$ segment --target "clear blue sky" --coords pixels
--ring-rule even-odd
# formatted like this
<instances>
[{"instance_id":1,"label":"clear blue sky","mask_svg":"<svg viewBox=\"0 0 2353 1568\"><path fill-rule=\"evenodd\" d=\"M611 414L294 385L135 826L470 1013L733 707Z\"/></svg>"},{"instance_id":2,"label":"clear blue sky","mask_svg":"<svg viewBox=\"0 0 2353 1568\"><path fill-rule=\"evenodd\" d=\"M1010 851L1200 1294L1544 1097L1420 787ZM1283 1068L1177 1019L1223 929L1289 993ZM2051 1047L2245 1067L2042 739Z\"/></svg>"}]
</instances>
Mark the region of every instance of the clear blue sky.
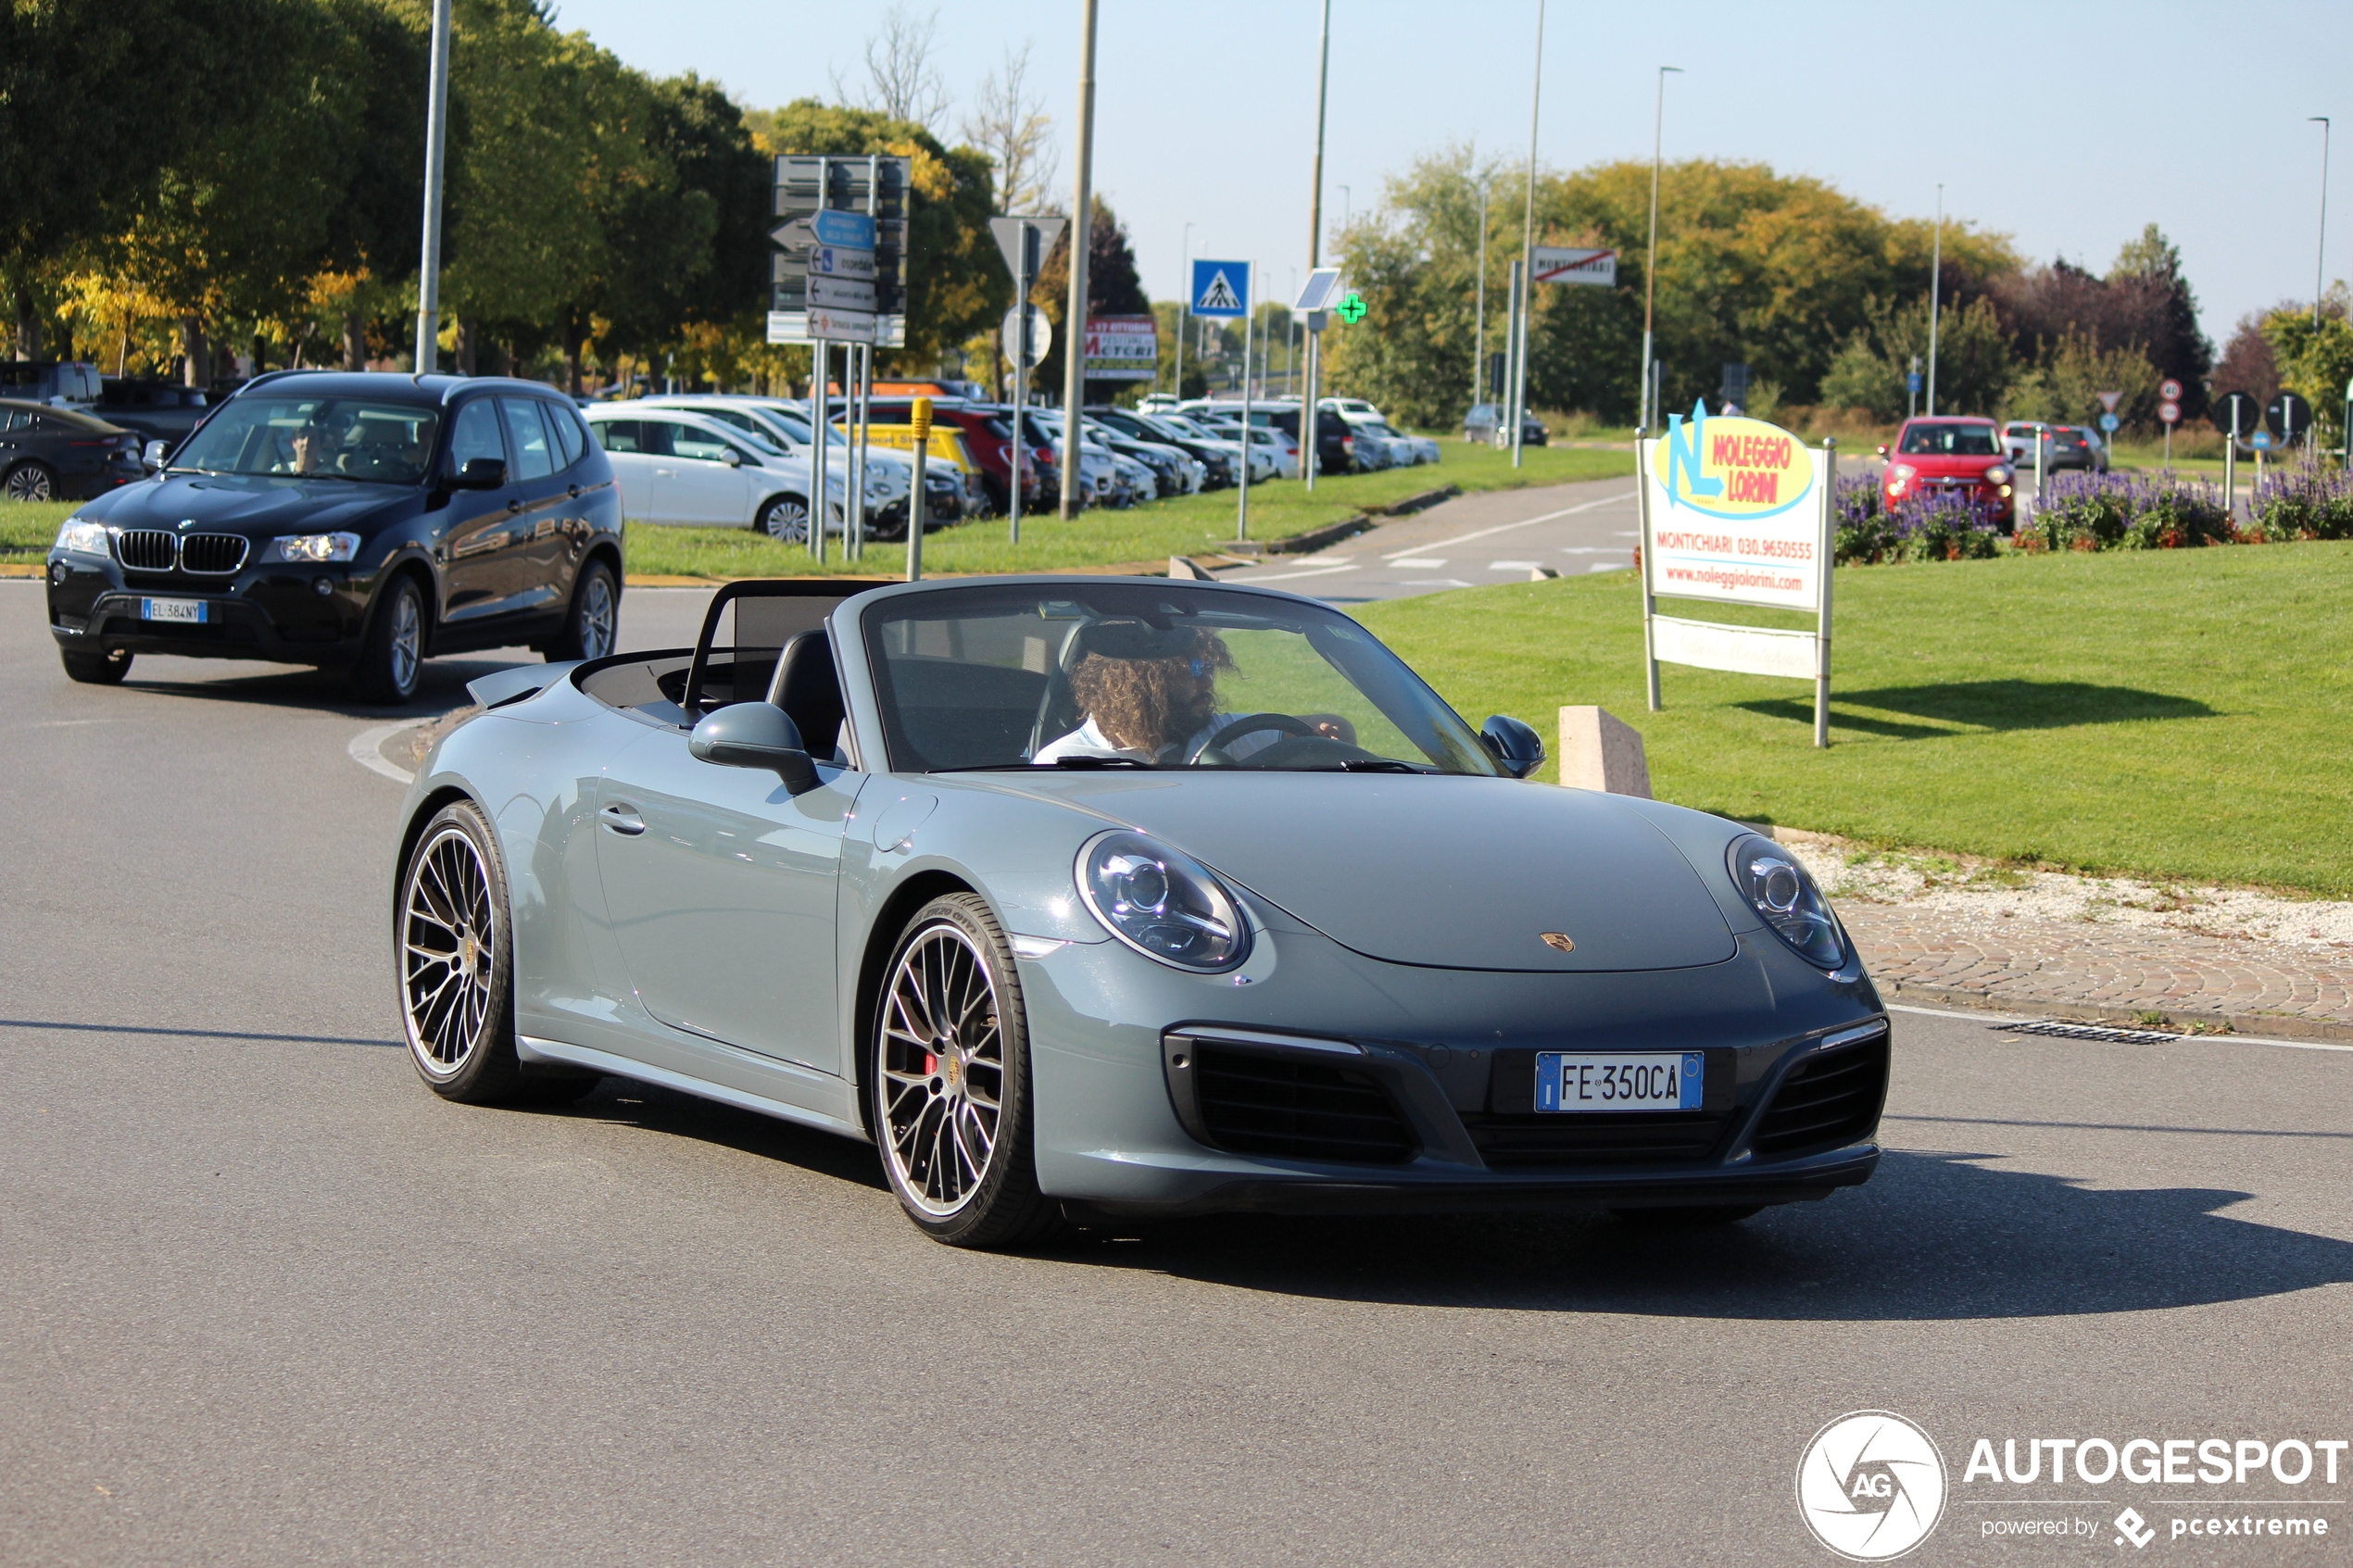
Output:
<instances>
[{"instance_id":1,"label":"clear blue sky","mask_svg":"<svg viewBox=\"0 0 2353 1568\"><path fill-rule=\"evenodd\" d=\"M2124 241L2155 220L2179 245L2218 349L2242 312L2311 294L2318 243L2322 132L2306 116L2334 116L2327 278L2353 271L2353 5L1694 5L1609 8L1550 0L1539 158L1557 168L1649 154L1655 68L1668 63L1665 155L1755 160L1818 177L1894 214L1930 214L1942 181L1948 212L2009 235L2034 259L2061 254L2103 270ZM1175 295L1189 220L1194 254L1263 261L1273 291L1286 294L1305 258L1314 113L1317 0L1101 1L1095 182L1128 224L1151 293ZM1466 140L1517 157L1528 144L1535 0L1334 0L1325 184L1328 234L1342 208L1378 205L1383 179L1423 153ZM762 108L862 82L862 45L889 7L871 0L784 6L762 0L558 0L560 27L583 30L630 64L660 75L695 69ZM937 127L947 139L1004 48L1034 40L1033 70L1061 135L1066 189L1076 92L1078 0L953 0L937 6L939 69L952 104Z\"/></svg>"}]
</instances>

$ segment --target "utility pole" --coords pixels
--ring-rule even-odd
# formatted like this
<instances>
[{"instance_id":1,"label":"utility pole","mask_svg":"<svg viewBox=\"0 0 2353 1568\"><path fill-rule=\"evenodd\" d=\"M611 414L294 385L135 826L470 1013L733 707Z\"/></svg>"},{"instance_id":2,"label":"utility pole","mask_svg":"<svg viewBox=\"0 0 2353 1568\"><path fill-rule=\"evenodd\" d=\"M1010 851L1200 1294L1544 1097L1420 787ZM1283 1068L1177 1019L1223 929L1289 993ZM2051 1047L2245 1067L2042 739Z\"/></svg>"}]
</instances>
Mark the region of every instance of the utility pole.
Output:
<instances>
[{"instance_id":1,"label":"utility pole","mask_svg":"<svg viewBox=\"0 0 2353 1568\"><path fill-rule=\"evenodd\" d=\"M2313 325L2317 331L2321 323L2321 298L2323 285L2325 263L2325 219L2331 122L2327 117L2310 117L2309 121L2322 124L2323 131L2323 152L2321 182L2319 250L2316 258L2316 275Z\"/></svg>"},{"instance_id":2,"label":"utility pole","mask_svg":"<svg viewBox=\"0 0 2353 1568\"><path fill-rule=\"evenodd\" d=\"M1327 100L1330 0L1322 0L1315 132L1311 187L1311 232L1308 270L1311 278L1320 263L1322 174ZM1300 412L1302 463L1305 489L1312 494L1319 466L1320 444L1320 417L1317 403L1317 373L1319 367L1319 333L1307 329L1305 377ZM1240 457L1245 466L1250 458L1246 441Z\"/></svg>"},{"instance_id":3,"label":"utility pole","mask_svg":"<svg viewBox=\"0 0 2353 1568\"><path fill-rule=\"evenodd\" d=\"M430 71L420 293L414 367L417 373L434 373L437 365L438 306L445 157L447 116L447 86L451 22L451 0L435 0L431 27Z\"/></svg>"},{"instance_id":4,"label":"utility pole","mask_svg":"<svg viewBox=\"0 0 2353 1568\"><path fill-rule=\"evenodd\" d=\"M1532 289L1533 206L1541 107L1541 57L1545 0L1538 0L1529 149L1525 189L1521 287L1518 291L1517 324L1512 334L1516 348L1511 414L1511 451L1514 469L1521 467L1527 374L1528 320Z\"/></svg>"},{"instance_id":5,"label":"utility pole","mask_svg":"<svg viewBox=\"0 0 2353 1568\"><path fill-rule=\"evenodd\" d=\"M1654 330L1658 215L1662 158L1664 76L1672 73L1681 74L1681 68L1658 67L1655 97L1654 161L1650 200L1649 235L1645 264L1645 309L1638 425L1647 430L1653 422L1653 408L1659 391L1654 383Z\"/></svg>"},{"instance_id":6,"label":"utility pole","mask_svg":"<svg viewBox=\"0 0 2353 1568\"><path fill-rule=\"evenodd\" d=\"M1474 372L1472 402L1474 406L1484 400L1486 379L1484 346L1485 277L1487 262L1488 225L1487 221L1488 184L1482 179L1479 188L1479 236L1477 295L1477 324L1475 337Z\"/></svg>"},{"instance_id":7,"label":"utility pole","mask_svg":"<svg viewBox=\"0 0 2353 1568\"><path fill-rule=\"evenodd\" d=\"M1081 72L1078 99L1077 157L1073 217L1071 221L1070 287L1066 316L1063 469L1059 515L1067 521L1078 512L1082 413L1084 401L1085 330L1089 296L1088 263L1090 242L1091 161L1094 123L1097 0L1082 0Z\"/></svg>"},{"instance_id":8,"label":"utility pole","mask_svg":"<svg viewBox=\"0 0 2353 1568\"><path fill-rule=\"evenodd\" d=\"M1179 314L1176 329L1175 382L1171 392L1178 400L1182 400L1182 370L1185 335L1189 318L1189 232L1195 222L1189 220L1184 225L1183 256L1180 263Z\"/></svg>"},{"instance_id":9,"label":"utility pole","mask_svg":"<svg viewBox=\"0 0 2353 1568\"><path fill-rule=\"evenodd\" d=\"M1935 230L1932 249L1931 280L1931 304L1926 394L1926 413L1932 418L1936 412L1936 383L1938 338L1941 312L1941 240L1943 183L1937 185Z\"/></svg>"}]
</instances>

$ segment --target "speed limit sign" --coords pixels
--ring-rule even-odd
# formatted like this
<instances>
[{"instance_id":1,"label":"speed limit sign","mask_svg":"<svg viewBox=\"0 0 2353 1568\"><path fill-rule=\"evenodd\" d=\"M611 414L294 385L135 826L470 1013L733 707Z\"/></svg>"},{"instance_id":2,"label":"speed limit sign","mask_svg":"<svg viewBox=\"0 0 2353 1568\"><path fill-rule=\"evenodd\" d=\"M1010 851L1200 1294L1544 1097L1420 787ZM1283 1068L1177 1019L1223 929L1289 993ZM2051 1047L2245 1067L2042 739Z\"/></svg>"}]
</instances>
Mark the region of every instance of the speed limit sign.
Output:
<instances>
[{"instance_id":1,"label":"speed limit sign","mask_svg":"<svg viewBox=\"0 0 2353 1568\"><path fill-rule=\"evenodd\" d=\"M2160 420L2169 426L2180 421L2181 410L2178 402L2169 400L2161 403L2158 409Z\"/></svg>"},{"instance_id":2,"label":"speed limit sign","mask_svg":"<svg viewBox=\"0 0 2353 1568\"><path fill-rule=\"evenodd\" d=\"M2183 394L2183 384L2177 380L2169 378L2161 381L2158 389L2161 400L2170 405L2178 404ZM2165 416L2168 422L2173 422L2178 416L2178 410L2175 416Z\"/></svg>"}]
</instances>

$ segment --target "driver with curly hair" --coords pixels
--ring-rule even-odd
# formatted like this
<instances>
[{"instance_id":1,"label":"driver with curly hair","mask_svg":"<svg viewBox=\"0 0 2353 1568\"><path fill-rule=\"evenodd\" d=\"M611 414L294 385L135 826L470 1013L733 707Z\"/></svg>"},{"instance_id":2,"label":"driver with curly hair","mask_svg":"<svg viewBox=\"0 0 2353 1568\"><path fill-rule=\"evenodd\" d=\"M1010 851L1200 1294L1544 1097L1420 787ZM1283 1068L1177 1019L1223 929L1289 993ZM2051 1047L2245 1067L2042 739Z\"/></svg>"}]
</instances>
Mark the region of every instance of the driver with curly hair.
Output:
<instances>
[{"instance_id":1,"label":"driver with curly hair","mask_svg":"<svg viewBox=\"0 0 2353 1568\"><path fill-rule=\"evenodd\" d=\"M1202 627L1153 628L1140 622L1097 621L1081 632L1081 656L1069 671L1070 694L1088 717L1079 727L1041 747L1031 761L1049 766L1066 757L1118 757L1147 763L1175 764L1191 761L1223 730L1242 716L1218 709L1216 677L1237 671L1231 652L1218 633ZM1236 762L1286 737L1271 728L1235 736L1219 749ZM1305 716L1319 735L1353 742L1353 729L1337 715Z\"/></svg>"}]
</instances>

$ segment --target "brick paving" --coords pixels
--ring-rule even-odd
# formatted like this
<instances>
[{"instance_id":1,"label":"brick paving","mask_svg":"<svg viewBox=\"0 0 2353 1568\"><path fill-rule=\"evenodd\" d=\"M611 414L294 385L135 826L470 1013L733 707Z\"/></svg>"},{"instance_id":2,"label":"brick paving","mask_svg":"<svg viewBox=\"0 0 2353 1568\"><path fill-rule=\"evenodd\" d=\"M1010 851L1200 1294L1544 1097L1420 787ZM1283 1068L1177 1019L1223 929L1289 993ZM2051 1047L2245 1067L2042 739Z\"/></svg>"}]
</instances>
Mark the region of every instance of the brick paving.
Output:
<instances>
[{"instance_id":1,"label":"brick paving","mask_svg":"<svg viewBox=\"0 0 2353 1568\"><path fill-rule=\"evenodd\" d=\"M2155 1012L2176 1025L2227 1025L2239 1034L2353 1042L2353 953L2179 930L2021 918L1988 920L1916 907L1841 899L1838 908L1886 1000L1987 1008L2056 1017L2123 1022Z\"/></svg>"}]
</instances>

